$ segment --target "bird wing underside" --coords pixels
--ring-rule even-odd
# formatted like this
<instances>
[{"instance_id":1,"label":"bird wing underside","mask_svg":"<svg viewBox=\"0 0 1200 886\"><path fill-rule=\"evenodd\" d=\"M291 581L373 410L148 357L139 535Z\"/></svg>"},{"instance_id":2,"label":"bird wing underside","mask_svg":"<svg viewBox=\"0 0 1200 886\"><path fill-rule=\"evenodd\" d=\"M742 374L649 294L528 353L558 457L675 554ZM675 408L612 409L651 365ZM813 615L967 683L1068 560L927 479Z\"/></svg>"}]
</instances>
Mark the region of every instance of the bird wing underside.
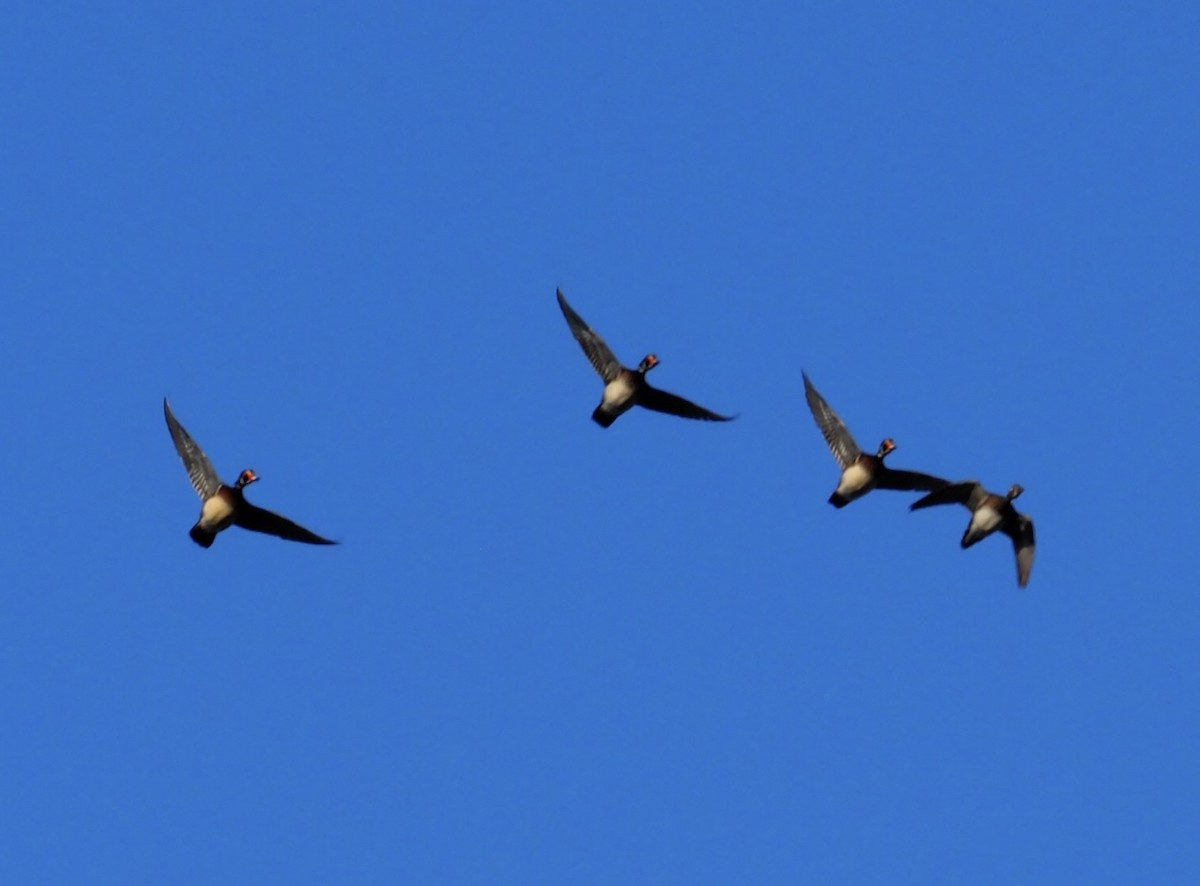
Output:
<instances>
[{"instance_id":1,"label":"bird wing underside","mask_svg":"<svg viewBox=\"0 0 1200 886\"><path fill-rule=\"evenodd\" d=\"M599 334L594 331L568 303L559 289L556 294L560 308L572 332L591 364L606 383L613 381L621 371L621 364Z\"/></svg>"},{"instance_id":2,"label":"bird wing underside","mask_svg":"<svg viewBox=\"0 0 1200 886\"><path fill-rule=\"evenodd\" d=\"M164 412L167 424L176 449L183 462L193 486L200 497L206 500L216 493L222 482L205 453L176 419L164 397Z\"/></svg>"},{"instance_id":3,"label":"bird wing underside","mask_svg":"<svg viewBox=\"0 0 1200 886\"><path fill-rule=\"evenodd\" d=\"M947 481L942 478L920 472L886 468L880 472L876 483L877 487L883 489L907 491L921 491L936 490L947 485Z\"/></svg>"},{"instance_id":4,"label":"bird wing underside","mask_svg":"<svg viewBox=\"0 0 1200 886\"><path fill-rule=\"evenodd\" d=\"M730 421L734 417L721 415L674 394L651 387L647 384L642 388L637 401L639 405L656 412L665 413L687 418L711 421Z\"/></svg>"},{"instance_id":5,"label":"bird wing underside","mask_svg":"<svg viewBox=\"0 0 1200 886\"><path fill-rule=\"evenodd\" d=\"M814 387L806 374L803 374L806 398L815 421L835 458L843 470L855 462L863 453L845 424L823 397Z\"/></svg>"},{"instance_id":6,"label":"bird wing underside","mask_svg":"<svg viewBox=\"0 0 1200 886\"><path fill-rule=\"evenodd\" d=\"M316 545L331 545L337 542L323 538L278 514L250 504L246 502L238 511L234 524L248 530L272 535L289 540Z\"/></svg>"}]
</instances>

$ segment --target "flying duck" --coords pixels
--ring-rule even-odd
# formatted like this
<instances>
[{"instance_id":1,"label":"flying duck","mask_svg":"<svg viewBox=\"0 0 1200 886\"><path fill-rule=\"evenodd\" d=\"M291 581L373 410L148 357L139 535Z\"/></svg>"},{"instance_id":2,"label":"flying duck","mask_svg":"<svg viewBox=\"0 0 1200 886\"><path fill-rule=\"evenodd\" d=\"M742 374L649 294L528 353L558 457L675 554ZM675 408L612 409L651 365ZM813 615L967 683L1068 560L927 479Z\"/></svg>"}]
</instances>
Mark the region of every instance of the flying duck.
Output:
<instances>
[{"instance_id":1,"label":"flying duck","mask_svg":"<svg viewBox=\"0 0 1200 886\"><path fill-rule=\"evenodd\" d=\"M730 421L734 417L720 415L674 394L652 387L645 377L647 372L659 364L659 358L653 354L646 355L636 369L630 369L622 365L604 341L570 306L559 288L557 292L558 303L574 336L592 365L604 381L605 385L601 401L592 414L592 419L604 428L611 426L619 416L636 405L655 411L687 418L711 421Z\"/></svg>"},{"instance_id":2,"label":"flying duck","mask_svg":"<svg viewBox=\"0 0 1200 886\"><path fill-rule=\"evenodd\" d=\"M1006 496L990 492L978 481L967 481L949 484L934 491L910 505L910 511L945 504L962 504L973 513L960 543L964 550L999 530L1011 538L1016 558L1019 588L1026 587L1030 577L1035 551L1035 533L1032 519L1016 510L1012 503L1025 490L1018 484L1013 484Z\"/></svg>"},{"instance_id":3,"label":"flying duck","mask_svg":"<svg viewBox=\"0 0 1200 886\"><path fill-rule=\"evenodd\" d=\"M188 533L194 542L205 548L211 547L218 533L233 524L248 530L274 535L286 539L310 544L329 545L338 543L319 536L279 515L256 506L245 500L243 492L244 488L259 479L252 469L243 470L233 486L223 483L204 452L176 419L164 397L164 415L176 449L183 462L193 486L203 502L199 519Z\"/></svg>"},{"instance_id":4,"label":"flying duck","mask_svg":"<svg viewBox=\"0 0 1200 886\"><path fill-rule=\"evenodd\" d=\"M839 509L875 488L895 490L932 490L944 485L946 480L919 472L889 469L883 459L897 447L891 438L884 439L875 455L861 450L844 423L815 388L806 373L802 372L807 402L815 420L842 471L840 482L828 501Z\"/></svg>"}]
</instances>

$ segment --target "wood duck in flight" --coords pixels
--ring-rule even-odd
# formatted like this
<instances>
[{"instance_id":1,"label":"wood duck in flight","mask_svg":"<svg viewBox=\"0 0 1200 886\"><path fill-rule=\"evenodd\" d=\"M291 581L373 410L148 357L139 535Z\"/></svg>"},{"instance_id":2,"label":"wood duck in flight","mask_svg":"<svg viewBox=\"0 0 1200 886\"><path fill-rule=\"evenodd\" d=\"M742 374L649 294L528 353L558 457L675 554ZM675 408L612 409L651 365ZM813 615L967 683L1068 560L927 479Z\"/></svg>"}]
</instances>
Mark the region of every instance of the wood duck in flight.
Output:
<instances>
[{"instance_id":1,"label":"wood duck in flight","mask_svg":"<svg viewBox=\"0 0 1200 886\"><path fill-rule=\"evenodd\" d=\"M802 372L807 401L816 423L842 470L840 482L828 501L839 509L875 488L906 491L935 489L947 484L945 479L920 472L890 469L883 459L897 447L891 438L884 439L875 454L862 452L845 424L812 384L807 374Z\"/></svg>"},{"instance_id":2,"label":"wood duck in flight","mask_svg":"<svg viewBox=\"0 0 1200 886\"><path fill-rule=\"evenodd\" d=\"M222 481L205 454L174 416L168 402L164 397L164 412L167 424L176 449L183 462L193 486L203 501L199 519L188 533L194 542L207 549L212 545L218 533L233 525L249 530L309 544L330 545L338 543L317 535L282 516L258 507L245 500L243 489L260 478L250 469L243 470L234 485L230 486Z\"/></svg>"},{"instance_id":3,"label":"wood duck in flight","mask_svg":"<svg viewBox=\"0 0 1200 886\"><path fill-rule=\"evenodd\" d=\"M560 289L557 293L558 304L574 336L592 365L605 383L602 399L592 414L593 421L606 428L612 425L618 417L636 405L655 411L692 419L715 421L730 421L734 416L722 416L674 394L652 387L644 376L660 362L655 354L646 355L635 370L623 366L603 340L569 305Z\"/></svg>"},{"instance_id":4,"label":"wood duck in flight","mask_svg":"<svg viewBox=\"0 0 1200 886\"><path fill-rule=\"evenodd\" d=\"M1003 532L1012 540L1017 566L1018 585L1022 588L1027 586L1032 568L1035 550L1035 533L1032 519L1016 510L1012 503L1025 490L1018 484L1013 484L1006 496L989 491L978 481L967 481L949 484L934 491L910 505L910 511L946 504L962 504L973 513L960 542L962 548L966 549L997 531Z\"/></svg>"}]
</instances>

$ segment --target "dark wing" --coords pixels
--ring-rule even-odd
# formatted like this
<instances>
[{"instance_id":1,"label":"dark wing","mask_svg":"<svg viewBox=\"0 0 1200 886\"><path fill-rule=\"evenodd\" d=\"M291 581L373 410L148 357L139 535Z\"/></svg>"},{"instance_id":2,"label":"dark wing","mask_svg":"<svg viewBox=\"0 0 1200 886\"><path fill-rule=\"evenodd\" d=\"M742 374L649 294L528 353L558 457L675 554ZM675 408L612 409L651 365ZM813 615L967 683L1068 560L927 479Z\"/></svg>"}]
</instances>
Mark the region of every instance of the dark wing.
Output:
<instances>
[{"instance_id":1,"label":"dark wing","mask_svg":"<svg viewBox=\"0 0 1200 886\"><path fill-rule=\"evenodd\" d=\"M1012 539L1017 563L1018 579L1019 587L1024 588L1028 583L1033 563L1035 548L1035 538L1033 521L1028 516L1017 514L1017 521L1007 521L1000 529Z\"/></svg>"},{"instance_id":2,"label":"dark wing","mask_svg":"<svg viewBox=\"0 0 1200 886\"><path fill-rule=\"evenodd\" d=\"M234 524L248 530L277 536L288 540L319 545L332 545L338 542L323 538L280 515L244 502L238 509Z\"/></svg>"},{"instance_id":3,"label":"dark wing","mask_svg":"<svg viewBox=\"0 0 1200 886\"><path fill-rule=\"evenodd\" d=\"M910 505L910 510L916 510L938 505L953 504L961 504L973 510L987 493L984 487L976 481L964 481L966 482L948 483L940 487L936 487L933 491Z\"/></svg>"},{"instance_id":4,"label":"dark wing","mask_svg":"<svg viewBox=\"0 0 1200 886\"><path fill-rule=\"evenodd\" d=\"M589 327L585 321L575 312L567 302L561 290L557 290L557 299L561 310L574 336L579 343L590 362L607 384L616 378L622 368L620 363L601 337Z\"/></svg>"},{"instance_id":5,"label":"dark wing","mask_svg":"<svg viewBox=\"0 0 1200 886\"><path fill-rule=\"evenodd\" d=\"M896 470L885 467L878 473L876 487L882 489L910 491L918 490L923 491L940 489L949 483L945 479L919 472L903 470Z\"/></svg>"},{"instance_id":6,"label":"dark wing","mask_svg":"<svg viewBox=\"0 0 1200 886\"><path fill-rule=\"evenodd\" d=\"M216 493L222 482L203 450L196 443L175 417L170 409L168 401L164 397L164 412L167 424L176 449L184 464L192 484L199 496L206 500Z\"/></svg>"},{"instance_id":7,"label":"dark wing","mask_svg":"<svg viewBox=\"0 0 1200 886\"><path fill-rule=\"evenodd\" d=\"M714 421L731 421L735 417L720 415L678 396L644 384L638 394L636 403L651 410L687 418Z\"/></svg>"},{"instance_id":8,"label":"dark wing","mask_svg":"<svg viewBox=\"0 0 1200 886\"><path fill-rule=\"evenodd\" d=\"M813 416L831 451L841 467L845 469L856 461L862 452L844 423L815 388L806 374L802 372L805 388L806 399Z\"/></svg>"}]
</instances>

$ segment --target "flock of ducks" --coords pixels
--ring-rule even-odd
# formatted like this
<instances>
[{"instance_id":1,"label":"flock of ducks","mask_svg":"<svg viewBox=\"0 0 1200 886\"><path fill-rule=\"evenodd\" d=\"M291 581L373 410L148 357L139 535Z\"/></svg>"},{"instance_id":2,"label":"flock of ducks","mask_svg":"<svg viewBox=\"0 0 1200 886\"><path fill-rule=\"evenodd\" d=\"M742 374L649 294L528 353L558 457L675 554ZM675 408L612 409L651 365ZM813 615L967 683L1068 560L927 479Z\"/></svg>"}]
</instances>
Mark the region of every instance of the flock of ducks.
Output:
<instances>
[{"instance_id":1,"label":"flock of ducks","mask_svg":"<svg viewBox=\"0 0 1200 886\"><path fill-rule=\"evenodd\" d=\"M802 373L807 401L816 422L842 471L840 482L828 501L839 509L876 488L904 491L924 491L928 493L910 505L910 511L946 504L963 504L973 514L959 544L965 550L998 530L1012 539L1017 564L1018 585L1023 588L1028 584L1034 556L1035 540L1033 522L1029 517L1016 511L1012 503L1024 490L1019 484L1013 484L1006 496L990 492L978 481L951 482L931 474L888 468L883 459L897 448L893 439L884 439L875 454L863 452L844 423L815 388L806 373Z\"/></svg>"},{"instance_id":2,"label":"flock of ducks","mask_svg":"<svg viewBox=\"0 0 1200 886\"><path fill-rule=\"evenodd\" d=\"M951 482L928 473L888 468L884 459L897 448L893 439L884 439L875 453L864 452L855 441L847 426L813 385L807 374L802 372L807 403L824 438L843 473L828 502L840 509L874 489L927 492L909 507L913 511L940 505L961 504L972 513L960 545L966 549L999 530L1012 540L1020 588L1028 584L1034 556L1035 539L1032 519L1014 509L1013 502L1024 490L1015 483L1005 496L989 491L978 481ZM251 504L244 497L244 488L259 479L254 470L243 469L234 485L224 483L201 448L179 422L164 397L164 412L169 432L193 486L202 501L200 516L188 535L199 545L208 549L221 531L232 526L309 544L330 545L338 543L318 535L280 515ZM569 304L560 289L556 299L573 335L604 384L601 400L591 418L605 429L634 406L691 419L724 422L736 417L721 415L672 393L651 386L645 375L660 362L655 354L647 354L634 370L623 365L604 341Z\"/></svg>"}]
</instances>

